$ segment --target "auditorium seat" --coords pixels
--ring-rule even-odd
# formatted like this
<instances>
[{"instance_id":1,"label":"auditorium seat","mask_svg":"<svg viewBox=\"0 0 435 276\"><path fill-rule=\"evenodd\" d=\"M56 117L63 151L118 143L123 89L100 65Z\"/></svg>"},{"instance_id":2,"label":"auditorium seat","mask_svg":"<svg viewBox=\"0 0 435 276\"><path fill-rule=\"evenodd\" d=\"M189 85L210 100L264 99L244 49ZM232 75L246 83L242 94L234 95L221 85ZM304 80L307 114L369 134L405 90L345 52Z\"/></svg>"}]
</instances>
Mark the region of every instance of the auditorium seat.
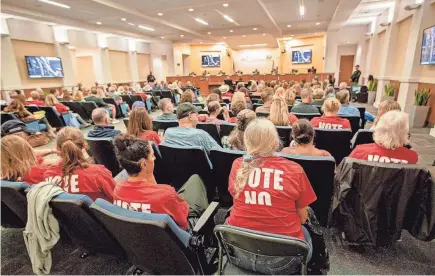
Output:
<instances>
[{"instance_id":1,"label":"auditorium seat","mask_svg":"<svg viewBox=\"0 0 435 276\"><path fill-rule=\"evenodd\" d=\"M161 90L161 99L165 98L169 98L173 104L174 102L175 104L175 99L172 93L170 92L172 91L166 90Z\"/></svg>"},{"instance_id":2,"label":"auditorium seat","mask_svg":"<svg viewBox=\"0 0 435 276\"><path fill-rule=\"evenodd\" d=\"M154 119L152 122L153 128L153 130L157 132L157 131L161 129L165 131L166 131L167 128L173 127L177 127L179 126L178 121L162 120L158 120Z\"/></svg>"},{"instance_id":3,"label":"auditorium seat","mask_svg":"<svg viewBox=\"0 0 435 276\"><path fill-rule=\"evenodd\" d=\"M164 167L162 156L158 147L153 141L149 141L154 151L155 158L154 169L154 175L157 183L161 183L164 184L169 183L169 179L167 176L168 167Z\"/></svg>"},{"instance_id":4,"label":"auditorium seat","mask_svg":"<svg viewBox=\"0 0 435 276\"><path fill-rule=\"evenodd\" d=\"M207 193L209 200L213 199L215 195L215 188L211 179L212 166L205 150L201 147L173 146L160 144L159 148L162 158L163 167L166 168L166 172L169 182L169 184L175 188L175 190L179 190L190 177L194 174L198 174L202 179L206 185Z\"/></svg>"},{"instance_id":5,"label":"auditorium seat","mask_svg":"<svg viewBox=\"0 0 435 276\"><path fill-rule=\"evenodd\" d=\"M270 113L266 112L256 112L256 117L259 118L263 118L261 117L265 118L269 117Z\"/></svg>"},{"instance_id":6,"label":"auditorium seat","mask_svg":"<svg viewBox=\"0 0 435 276\"><path fill-rule=\"evenodd\" d=\"M305 119L310 120L315 117L319 117L322 116L318 113L300 113L290 112L293 114L299 119Z\"/></svg>"},{"instance_id":7,"label":"auditorium seat","mask_svg":"<svg viewBox=\"0 0 435 276\"><path fill-rule=\"evenodd\" d=\"M62 118L62 116L58 115L58 114L54 107L48 106L40 106L39 109L45 111L45 116L49 123L53 128L60 128L65 127L65 123Z\"/></svg>"},{"instance_id":8,"label":"auditorium seat","mask_svg":"<svg viewBox=\"0 0 435 276\"><path fill-rule=\"evenodd\" d=\"M25 190L31 188L28 184L21 182L13 182L9 181L1 180L1 201L2 205L1 214L1 224L3 227L14 228L23 228L27 222L27 201L25 193Z\"/></svg>"},{"instance_id":9,"label":"auditorium seat","mask_svg":"<svg viewBox=\"0 0 435 276\"><path fill-rule=\"evenodd\" d=\"M38 131L42 131L46 130L46 128L45 124L39 124L38 120L31 120L33 121L28 121L24 122L29 129L31 130ZM1 116L0 120L2 124L8 121L13 120L17 120L22 122L23 121L19 120L17 116L12 113L5 112L1 112L0 114Z\"/></svg>"},{"instance_id":10,"label":"auditorium seat","mask_svg":"<svg viewBox=\"0 0 435 276\"><path fill-rule=\"evenodd\" d=\"M125 256L123 250L113 237L111 236L100 222L96 220L96 219L89 208L93 202L88 196L81 194L74 194L62 193L50 200L50 205L52 208L53 214L57 220L60 226L67 234L73 243L80 248L82 256L84 257L83 253L89 254L92 253L101 253L117 255L121 257Z\"/></svg>"},{"instance_id":11,"label":"auditorium seat","mask_svg":"<svg viewBox=\"0 0 435 276\"><path fill-rule=\"evenodd\" d=\"M255 112L257 108L264 105L265 104L254 103L253 106L253 111Z\"/></svg>"},{"instance_id":12,"label":"auditorium seat","mask_svg":"<svg viewBox=\"0 0 435 276\"><path fill-rule=\"evenodd\" d=\"M123 113L121 107L117 104L113 98L103 98L103 100L105 103L114 105L116 108L116 117L119 118L124 117L126 114Z\"/></svg>"},{"instance_id":13,"label":"auditorium seat","mask_svg":"<svg viewBox=\"0 0 435 276\"><path fill-rule=\"evenodd\" d=\"M298 163L304 170L317 197L317 200L310 205L316 215L317 218L322 226L326 226L328 219L328 213L330 209L331 200L333 192L333 188L335 165L335 160L333 157L325 156L302 156L279 153L279 155L291 161Z\"/></svg>"},{"instance_id":14,"label":"auditorium seat","mask_svg":"<svg viewBox=\"0 0 435 276\"><path fill-rule=\"evenodd\" d=\"M207 110L201 110L197 113L200 115L207 115L208 117L209 113Z\"/></svg>"},{"instance_id":15,"label":"auditorium seat","mask_svg":"<svg viewBox=\"0 0 435 276\"><path fill-rule=\"evenodd\" d=\"M121 95L121 99L122 97L123 102L127 103L131 110L132 108L133 102L130 96L131 95Z\"/></svg>"},{"instance_id":16,"label":"auditorium seat","mask_svg":"<svg viewBox=\"0 0 435 276\"><path fill-rule=\"evenodd\" d=\"M361 118L356 116L346 116L340 115L339 117L349 120L351 126L352 134L353 136L360 128L360 122Z\"/></svg>"},{"instance_id":17,"label":"auditorium seat","mask_svg":"<svg viewBox=\"0 0 435 276\"><path fill-rule=\"evenodd\" d=\"M236 126L237 125L233 123L229 123L225 122L220 125L220 136L221 138L227 136L229 136L232 131L233 131Z\"/></svg>"},{"instance_id":18,"label":"auditorium seat","mask_svg":"<svg viewBox=\"0 0 435 276\"><path fill-rule=\"evenodd\" d=\"M221 146L222 146L220 137L218 129L215 123L209 122L203 122L205 123L199 122L196 127L197 129L201 129L205 131Z\"/></svg>"},{"instance_id":19,"label":"auditorium seat","mask_svg":"<svg viewBox=\"0 0 435 276\"><path fill-rule=\"evenodd\" d=\"M366 121L365 114L366 108L364 107L357 107L357 108L360 112L361 124L361 128L364 129L365 127Z\"/></svg>"},{"instance_id":20,"label":"auditorium seat","mask_svg":"<svg viewBox=\"0 0 435 276\"><path fill-rule=\"evenodd\" d=\"M280 138L282 147L287 147L290 145L291 137L291 130L292 130L291 126L276 126L276 127L279 137Z\"/></svg>"},{"instance_id":21,"label":"auditorium seat","mask_svg":"<svg viewBox=\"0 0 435 276\"><path fill-rule=\"evenodd\" d=\"M85 109L86 113L89 118L92 118L92 113L94 109L98 108L98 107L95 102L91 102L93 101L89 102L80 102L84 109Z\"/></svg>"},{"instance_id":22,"label":"auditorium seat","mask_svg":"<svg viewBox=\"0 0 435 276\"><path fill-rule=\"evenodd\" d=\"M315 128L315 145L318 149L322 149L328 151L335 159L337 165L340 164L341 160L349 155L351 151L350 147L350 143L352 136L351 130L335 129L323 129Z\"/></svg>"},{"instance_id":23,"label":"auditorium seat","mask_svg":"<svg viewBox=\"0 0 435 276\"><path fill-rule=\"evenodd\" d=\"M141 96L137 95L130 95L130 96L132 103L137 102L135 101L140 101L144 102Z\"/></svg>"},{"instance_id":24,"label":"auditorium seat","mask_svg":"<svg viewBox=\"0 0 435 276\"><path fill-rule=\"evenodd\" d=\"M126 128L128 128L128 126L129 118L124 118L123 121Z\"/></svg>"},{"instance_id":25,"label":"auditorium seat","mask_svg":"<svg viewBox=\"0 0 435 276\"><path fill-rule=\"evenodd\" d=\"M323 106L317 105L313 105L319 110L317 111L321 114L323 114L322 107Z\"/></svg>"},{"instance_id":26,"label":"auditorium seat","mask_svg":"<svg viewBox=\"0 0 435 276\"><path fill-rule=\"evenodd\" d=\"M113 143L113 138L96 138L86 137L86 140L89 146L89 149L92 154L92 156L95 160L96 164L100 164L105 166L108 170L112 172L112 177L115 177L122 169L116 157L115 150Z\"/></svg>"},{"instance_id":27,"label":"auditorium seat","mask_svg":"<svg viewBox=\"0 0 435 276\"><path fill-rule=\"evenodd\" d=\"M373 130L367 129L361 129L357 131L353 138L352 149L353 149L357 146L363 144L367 144L374 143L373 138Z\"/></svg>"},{"instance_id":28,"label":"auditorium seat","mask_svg":"<svg viewBox=\"0 0 435 276\"><path fill-rule=\"evenodd\" d=\"M136 268L133 274L189 275L198 274L210 275L215 272L210 269L214 266L208 265L203 248L203 240L209 239L212 234L203 239L204 232L213 227L213 218L218 208L218 204L212 203L199 220L196 225L193 231L193 235L179 228L170 216L166 214L154 214L131 211L114 205L102 199L97 199L91 207L91 211L119 243L126 253L129 260Z\"/></svg>"},{"instance_id":29,"label":"auditorium seat","mask_svg":"<svg viewBox=\"0 0 435 276\"><path fill-rule=\"evenodd\" d=\"M246 270L237 266L238 264L232 262L228 256L232 256L234 248L237 248L247 253L265 256L276 257L301 257L302 263L300 273L302 275L307 275L307 267L309 250L309 246L306 241L288 236L277 235L268 233L251 230L228 225L217 225L214 230L216 236L219 242L219 261L217 275L245 275L243 274L257 275L261 273ZM226 258L223 257L225 253Z\"/></svg>"},{"instance_id":30,"label":"auditorium seat","mask_svg":"<svg viewBox=\"0 0 435 276\"><path fill-rule=\"evenodd\" d=\"M251 100L254 99L261 99L261 96L259 95L250 95Z\"/></svg>"},{"instance_id":31,"label":"auditorium seat","mask_svg":"<svg viewBox=\"0 0 435 276\"><path fill-rule=\"evenodd\" d=\"M92 117L89 117L86 111L81 102L61 102L61 103L70 108L71 111L80 115L81 118L89 123L90 122L92 122Z\"/></svg>"},{"instance_id":32,"label":"auditorium seat","mask_svg":"<svg viewBox=\"0 0 435 276\"><path fill-rule=\"evenodd\" d=\"M292 107L293 109L293 105L288 105L288 111L290 114Z\"/></svg>"},{"instance_id":33,"label":"auditorium seat","mask_svg":"<svg viewBox=\"0 0 435 276\"><path fill-rule=\"evenodd\" d=\"M205 105L202 103L194 103L192 104L198 107L201 107L201 109L204 109Z\"/></svg>"},{"instance_id":34,"label":"auditorium seat","mask_svg":"<svg viewBox=\"0 0 435 276\"><path fill-rule=\"evenodd\" d=\"M217 187L218 196L220 204L224 207L228 207L232 206L232 197L228 191L229 181L229 177L234 160L244 155L246 151L240 151L225 149L212 149L210 152L210 156L211 162L213 166L212 177L213 182L215 187Z\"/></svg>"},{"instance_id":35,"label":"auditorium seat","mask_svg":"<svg viewBox=\"0 0 435 276\"><path fill-rule=\"evenodd\" d=\"M29 112L33 113L39 111L39 107L37 106L25 106L25 110L26 108Z\"/></svg>"}]
</instances>

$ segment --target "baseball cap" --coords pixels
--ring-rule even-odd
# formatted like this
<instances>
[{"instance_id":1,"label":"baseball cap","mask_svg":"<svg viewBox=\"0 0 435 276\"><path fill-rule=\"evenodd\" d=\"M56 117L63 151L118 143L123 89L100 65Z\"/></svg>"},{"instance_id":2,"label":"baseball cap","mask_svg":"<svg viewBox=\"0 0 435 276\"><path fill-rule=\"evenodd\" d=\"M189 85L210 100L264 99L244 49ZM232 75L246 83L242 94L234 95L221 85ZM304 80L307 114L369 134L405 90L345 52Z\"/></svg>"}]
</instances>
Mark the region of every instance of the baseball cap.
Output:
<instances>
[{"instance_id":1,"label":"baseball cap","mask_svg":"<svg viewBox=\"0 0 435 276\"><path fill-rule=\"evenodd\" d=\"M4 136L14 134L20 132L25 132L30 135L34 134L38 131L30 129L29 129L26 124L21 121L17 120L11 120L4 122L1 126L1 136Z\"/></svg>"},{"instance_id":2,"label":"baseball cap","mask_svg":"<svg viewBox=\"0 0 435 276\"><path fill-rule=\"evenodd\" d=\"M200 107L198 107L189 102L187 102L180 104L177 108L176 112L178 119L180 119L187 117L190 113L196 112L197 114L198 112L203 109Z\"/></svg>"},{"instance_id":3,"label":"baseball cap","mask_svg":"<svg viewBox=\"0 0 435 276\"><path fill-rule=\"evenodd\" d=\"M132 109L136 108L145 107L145 103L142 101L135 101L132 106Z\"/></svg>"}]
</instances>

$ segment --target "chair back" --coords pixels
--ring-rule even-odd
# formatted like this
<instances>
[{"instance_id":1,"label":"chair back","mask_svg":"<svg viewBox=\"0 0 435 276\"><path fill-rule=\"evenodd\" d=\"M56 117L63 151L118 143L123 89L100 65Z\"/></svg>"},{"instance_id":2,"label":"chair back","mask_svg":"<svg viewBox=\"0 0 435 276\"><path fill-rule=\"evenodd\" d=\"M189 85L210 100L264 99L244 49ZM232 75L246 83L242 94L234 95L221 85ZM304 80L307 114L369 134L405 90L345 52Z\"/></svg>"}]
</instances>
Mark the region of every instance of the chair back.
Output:
<instances>
[{"instance_id":1,"label":"chair back","mask_svg":"<svg viewBox=\"0 0 435 276\"><path fill-rule=\"evenodd\" d=\"M33 113L39 111L39 107L37 106L25 106L25 107L29 112Z\"/></svg>"},{"instance_id":2,"label":"chair back","mask_svg":"<svg viewBox=\"0 0 435 276\"><path fill-rule=\"evenodd\" d=\"M1 222L2 226L6 226L12 228L23 228L27 222L27 202L25 190L31 187L23 182L16 182L1 180L0 184L1 190L1 199L2 207L6 207L5 209L1 208Z\"/></svg>"},{"instance_id":3,"label":"chair back","mask_svg":"<svg viewBox=\"0 0 435 276\"><path fill-rule=\"evenodd\" d=\"M110 203L102 199L98 199L91 206L91 210L94 215L117 241L125 251L130 262L138 268L151 274L174 275L195 274L196 271L195 258L188 249L189 242L191 236L186 232L180 229L170 217L170 215L142 213L121 208Z\"/></svg>"},{"instance_id":4,"label":"chair back","mask_svg":"<svg viewBox=\"0 0 435 276\"><path fill-rule=\"evenodd\" d=\"M348 156L351 152L350 145L350 141L352 137L352 133L351 130L335 129L323 129L315 128L315 144L317 148L322 149L327 151L335 158L336 164L339 164L343 158Z\"/></svg>"},{"instance_id":5,"label":"chair back","mask_svg":"<svg viewBox=\"0 0 435 276\"><path fill-rule=\"evenodd\" d=\"M88 196L80 194L75 194L61 193L50 201L53 213L59 224L68 235L76 246L87 249L91 252L95 253L99 252L119 255L123 255L125 254L120 246L112 236L107 231L100 222L96 220L89 208L93 202Z\"/></svg>"},{"instance_id":6,"label":"chair back","mask_svg":"<svg viewBox=\"0 0 435 276\"><path fill-rule=\"evenodd\" d=\"M92 118L92 113L94 109L98 108L98 107L95 102L89 101L91 102L80 102L80 103L83 107L85 109L86 113L89 118Z\"/></svg>"},{"instance_id":7,"label":"chair back","mask_svg":"<svg viewBox=\"0 0 435 276\"><path fill-rule=\"evenodd\" d=\"M255 112L257 108L264 105L265 104L254 103L253 106L253 111Z\"/></svg>"},{"instance_id":8,"label":"chair back","mask_svg":"<svg viewBox=\"0 0 435 276\"><path fill-rule=\"evenodd\" d=\"M51 126L55 128L60 128L65 127L65 124L63 120L60 115L57 114L54 107L48 106L40 106L39 109L45 111L45 116Z\"/></svg>"},{"instance_id":9,"label":"chair back","mask_svg":"<svg viewBox=\"0 0 435 276\"><path fill-rule=\"evenodd\" d=\"M166 98L167 98L171 99L172 103L175 103L175 99L172 93L170 92L172 91L166 90L162 90L161 93L161 99Z\"/></svg>"},{"instance_id":10,"label":"chair back","mask_svg":"<svg viewBox=\"0 0 435 276\"><path fill-rule=\"evenodd\" d=\"M298 163L304 170L317 197L317 200L310 205L321 225L326 227L328 219L328 213L330 209L331 200L333 192L333 186L335 167L335 160L333 157L325 156L300 156L280 153L279 155L291 161Z\"/></svg>"},{"instance_id":11,"label":"chair back","mask_svg":"<svg viewBox=\"0 0 435 276\"><path fill-rule=\"evenodd\" d=\"M269 117L270 113L266 112L256 112L256 117L259 118L265 118Z\"/></svg>"},{"instance_id":12,"label":"chair back","mask_svg":"<svg viewBox=\"0 0 435 276\"><path fill-rule=\"evenodd\" d=\"M346 119L350 122L352 133L353 136L360 128L360 117L358 116L339 116L342 118Z\"/></svg>"},{"instance_id":13,"label":"chair back","mask_svg":"<svg viewBox=\"0 0 435 276\"><path fill-rule=\"evenodd\" d=\"M204 109L205 105L202 103L194 103L192 104L198 107L201 107L201 109Z\"/></svg>"},{"instance_id":14,"label":"chair back","mask_svg":"<svg viewBox=\"0 0 435 276\"><path fill-rule=\"evenodd\" d=\"M367 144L374 143L373 136L373 130L367 129L359 129L356 134L355 134L353 143L352 144L352 149L353 149L357 146L363 144Z\"/></svg>"},{"instance_id":15,"label":"chair back","mask_svg":"<svg viewBox=\"0 0 435 276\"><path fill-rule=\"evenodd\" d=\"M250 95L250 98L253 99L261 99L261 96L259 95Z\"/></svg>"},{"instance_id":16,"label":"chair back","mask_svg":"<svg viewBox=\"0 0 435 276\"><path fill-rule=\"evenodd\" d=\"M123 121L126 128L128 128L129 119L128 118L124 118Z\"/></svg>"},{"instance_id":17,"label":"chair back","mask_svg":"<svg viewBox=\"0 0 435 276\"><path fill-rule=\"evenodd\" d=\"M143 100L141 96L137 95L130 95L130 96L132 103L132 104L137 101L142 101L143 103Z\"/></svg>"},{"instance_id":18,"label":"chair back","mask_svg":"<svg viewBox=\"0 0 435 276\"><path fill-rule=\"evenodd\" d=\"M157 183L169 183L170 180L167 176L167 172L168 168L165 168L164 165L163 161L162 156L158 147L153 141L149 141L154 151L155 158L154 165L154 176L155 178Z\"/></svg>"},{"instance_id":19,"label":"chair back","mask_svg":"<svg viewBox=\"0 0 435 276\"><path fill-rule=\"evenodd\" d=\"M133 103L133 102L130 95L121 95L122 100L127 103L131 110Z\"/></svg>"},{"instance_id":20,"label":"chair back","mask_svg":"<svg viewBox=\"0 0 435 276\"><path fill-rule=\"evenodd\" d=\"M225 136L229 136L232 131L233 131L236 126L236 124L232 123L224 123L220 125L220 136L221 138Z\"/></svg>"},{"instance_id":21,"label":"chair back","mask_svg":"<svg viewBox=\"0 0 435 276\"><path fill-rule=\"evenodd\" d=\"M88 114L83 106L80 102L63 102L61 103L68 107L69 107L72 112L79 114L82 119L86 121L88 121L92 120L92 117L89 117Z\"/></svg>"},{"instance_id":22,"label":"chair back","mask_svg":"<svg viewBox=\"0 0 435 276\"><path fill-rule=\"evenodd\" d=\"M220 137L219 133L218 128L215 123L211 122L206 122L204 123L198 123L196 127L197 129L201 129L205 131L221 146L222 146Z\"/></svg>"},{"instance_id":23,"label":"chair back","mask_svg":"<svg viewBox=\"0 0 435 276\"><path fill-rule=\"evenodd\" d=\"M366 121L365 117L365 113L366 109L365 107L357 107L357 108L360 112L361 124L361 128L364 129Z\"/></svg>"},{"instance_id":24,"label":"chair back","mask_svg":"<svg viewBox=\"0 0 435 276\"><path fill-rule=\"evenodd\" d=\"M92 155L98 165L99 164L103 165L112 172L112 177L115 177L120 171L121 173L122 168L117 159L116 156L112 138L96 138L86 137L86 140L89 146L90 152L91 150Z\"/></svg>"},{"instance_id":25,"label":"chair back","mask_svg":"<svg viewBox=\"0 0 435 276\"><path fill-rule=\"evenodd\" d=\"M120 107L113 98L103 98L103 100L105 103L114 105L116 109L116 116L117 118L121 117L125 116L124 115L121 108Z\"/></svg>"},{"instance_id":26,"label":"chair back","mask_svg":"<svg viewBox=\"0 0 435 276\"><path fill-rule=\"evenodd\" d=\"M178 121L160 120L156 120L155 118L152 122L153 127L153 131L159 131L160 129L164 129L162 130L166 131L166 129L173 127L178 127L179 125Z\"/></svg>"},{"instance_id":27,"label":"chair back","mask_svg":"<svg viewBox=\"0 0 435 276\"><path fill-rule=\"evenodd\" d=\"M218 196L220 204L224 207L228 207L232 206L232 197L228 191L229 183L229 177L232 167L234 160L242 156L246 153L244 151L240 151L225 149L214 149L210 151L210 157L213 167L212 178L215 187L217 187Z\"/></svg>"},{"instance_id":28,"label":"chair back","mask_svg":"<svg viewBox=\"0 0 435 276\"><path fill-rule=\"evenodd\" d=\"M283 147L287 147L290 145L291 137L291 133L292 129L291 126L276 126L277 131Z\"/></svg>"},{"instance_id":29,"label":"chair back","mask_svg":"<svg viewBox=\"0 0 435 276\"><path fill-rule=\"evenodd\" d=\"M319 117L322 116L318 113L300 113L290 112L293 114L299 119L305 119L310 120L315 117Z\"/></svg>"},{"instance_id":30,"label":"chair back","mask_svg":"<svg viewBox=\"0 0 435 276\"><path fill-rule=\"evenodd\" d=\"M302 260L301 274L303 275L307 274L307 266L309 250L309 246L307 242L293 237L272 234L226 225L218 225L214 228L214 232L219 242L220 254L224 253L228 256L232 256L233 248L237 248L244 251L257 255L273 257L300 257ZM222 275L222 263L219 263L218 275ZM222 260L221 255L218 259ZM227 261L231 262L230 257Z\"/></svg>"}]
</instances>

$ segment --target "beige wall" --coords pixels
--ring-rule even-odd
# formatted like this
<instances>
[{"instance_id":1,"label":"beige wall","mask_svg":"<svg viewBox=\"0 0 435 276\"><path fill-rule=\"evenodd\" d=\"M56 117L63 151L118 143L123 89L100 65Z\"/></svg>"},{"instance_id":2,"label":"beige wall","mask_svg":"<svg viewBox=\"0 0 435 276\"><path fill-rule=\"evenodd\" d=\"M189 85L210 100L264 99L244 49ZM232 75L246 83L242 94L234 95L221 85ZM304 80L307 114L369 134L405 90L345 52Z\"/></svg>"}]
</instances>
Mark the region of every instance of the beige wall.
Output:
<instances>
[{"instance_id":1,"label":"beige wall","mask_svg":"<svg viewBox=\"0 0 435 276\"><path fill-rule=\"evenodd\" d=\"M12 40L12 43L19 72L22 86L22 88L49 87L63 86L63 78L52 78L32 79L28 77L27 64L26 66L25 56L46 56L57 57L56 52L54 44L33 42L28 41L16 40Z\"/></svg>"},{"instance_id":2,"label":"beige wall","mask_svg":"<svg viewBox=\"0 0 435 276\"><path fill-rule=\"evenodd\" d=\"M141 54L137 53L137 63L139 79L141 81L145 81L150 71L150 55L146 54Z\"/></svg>"},{"instance_id":3,"label":"beige wall","mask_svg":"<svg viewBox=\"0 0 435 276\"><path fill-rule=\"evenodd\" d=\"M370 74L371 74L376 77L378 77L380 73L381 62L381 49L383 49L384 48L386 31L382 31L382 32L377 34L377 38L373 49L373 53Z\"/></svg>"},{"instance_id":4,"label":"beige wall","mask_svg":"<svg viewBox=\"0 0 435 276\"><path fill-rule=\"evenodd\" d=\"M115 51L109 50L109 58L110 66L111 70L112 82L130 82L132 79L130 68L128 53L126 52Z\"/></svg>"},{"instance_id":5,"label":"beige wall","mask_svg":"<svg viewBox=\"0 0 435 276\"><path fill-rule=\"evenodd\" d=\"M323 35L318 37L314 37L297 39L293 39L285 43L281 41L281 48L285 47L286 53L280 55L280 72L285 73L290 73L292 69L299 70L300 73L306 73L308 68L311 68L313 65L317 70L317 72L324 72L323 60L324 56L324 48L325 48ZM312 49L312 63L308 64L294 64L291 62L292 50L300 50L303 49Z\"/></svg>"},{"instance_id":6,"label":"beige wall","mask_svg":"<svg viewBox=\"0 0 435 276\"><path fill-rule=\"evenodd\" d=\"M264 48L262 49L256 49L236 50L232 51L232 57L234 61L236 70L240 70L245 74L250 74L256 69L262 74L268 74L272 71L272 67L273 63L276 69L279 65L280 52L278 48ZM232 68L228 71L224 71L227 73L232 73Z\"/></svg>"},{"instance_id":7,"label":"beige wall","mask_svg":"<svg viewBox=\"0 0 435 276\"><path fill-rule=\"evenodd\" d=\"M190 55L190 70L197 74L201 74L205 70L209 71L211 74L215 74L221 70L228 74L232 72L232 58L227 56L226 51L226 47L223 45L191 45L190 50L191 54ZM203 68L201 65L201 52L216 52L220 54L221 58L221 67L217 68ZM182 69L182 64L181 67Z\"/></svg>"},{"instance_id":8,"label":"beige wall","mask_svg":"<svg viewBox=\"0 0 435 276\"><path fill-rule=\"evenodd\" d=\"M396 57L392 66L392 76L396 77L400 77L402 74L403 67L405 58L404 57L406 53L408 42L409 34L412 22L412 16L404 20L399 23L398 24L398 34L397 41L395 44L396 49L395 50L395 55Z\"/></svg>"},{"instance_id":9,"label":"beige wall","mask_svg":"<svg viewBox=\"0 0 435 276\"><path fill-rule=\"evenodd\" d=\"M96 79L94 67L94 61L92 56L82 56L76 58L77 68L76 75L76 79L84 85L89 87L94 86Z\"/></svg>"}]
</instances>

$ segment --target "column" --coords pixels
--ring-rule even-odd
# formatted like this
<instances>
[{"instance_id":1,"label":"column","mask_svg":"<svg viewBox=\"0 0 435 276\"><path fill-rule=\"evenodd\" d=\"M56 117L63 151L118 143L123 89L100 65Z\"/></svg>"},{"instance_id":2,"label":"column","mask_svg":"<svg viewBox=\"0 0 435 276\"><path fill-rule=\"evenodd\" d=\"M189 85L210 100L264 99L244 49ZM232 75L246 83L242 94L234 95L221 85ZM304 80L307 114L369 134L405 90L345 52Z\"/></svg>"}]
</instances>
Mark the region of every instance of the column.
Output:
<instances>
[{"instance_id":1,"label":"column","mask_svg":"<svg viewBox=\"0 0 435 276\"><path fill-rule=\"evenodd\" d=\"M137 59L137 52L130 52L128 53L129 57L129 61L131 73L132 78L132 82L138 82L139 80L139 75Z\"/></svg>"},{"instance_id":2,"label":"column","mask_svg":"<svg viewBox=\"0 0 435 276\"><path fill-rule=\"evenodd\" d=\"M365 66L366 69L365 70L366 73L365 76L367 80L372 68L372 61L374 46L376 44L377 36L377 32L379 24L378 23L378 17L376 17L372 23L371 27L370 28L370 32L372 33L372 37L371 38L368 46L366 59Z\"/></svg>"},{"instance_id":3,"label":"column","mask_svg":"<svg viewBox=\"0 0 435 276\"><path fill-rule=\"evenodd\" d=\"M66 44L62 44L55 41L55 45L57 56L61 58L62 62L62 66L64 74L63 83L64 86L75 86L77 82L76 81L76 77L73 64L73 57L70 50Z\"/></svg>"}]
</instances>

